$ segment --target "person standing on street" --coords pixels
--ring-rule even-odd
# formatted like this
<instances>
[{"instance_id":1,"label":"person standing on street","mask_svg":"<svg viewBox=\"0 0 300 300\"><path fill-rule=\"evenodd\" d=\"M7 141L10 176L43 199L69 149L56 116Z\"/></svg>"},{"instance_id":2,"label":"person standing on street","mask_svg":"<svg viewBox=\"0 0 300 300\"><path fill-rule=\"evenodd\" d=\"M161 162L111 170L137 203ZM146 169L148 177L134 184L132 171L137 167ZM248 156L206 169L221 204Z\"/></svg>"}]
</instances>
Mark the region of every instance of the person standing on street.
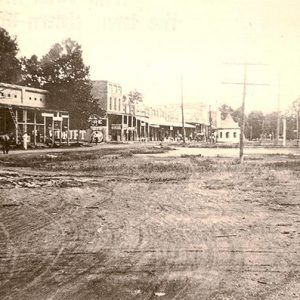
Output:
<instances>
[{"instance_id":1,"label":"person standing on street","mask_svg":"<svg viewBox=\"0 0 300 300\"><path fill-rule=\"evenodd\" d=\"M24 150L27 150L28 140L28 134L25 132L22 137L23 139L23 146Z\"/></svg>"}]
</instances>

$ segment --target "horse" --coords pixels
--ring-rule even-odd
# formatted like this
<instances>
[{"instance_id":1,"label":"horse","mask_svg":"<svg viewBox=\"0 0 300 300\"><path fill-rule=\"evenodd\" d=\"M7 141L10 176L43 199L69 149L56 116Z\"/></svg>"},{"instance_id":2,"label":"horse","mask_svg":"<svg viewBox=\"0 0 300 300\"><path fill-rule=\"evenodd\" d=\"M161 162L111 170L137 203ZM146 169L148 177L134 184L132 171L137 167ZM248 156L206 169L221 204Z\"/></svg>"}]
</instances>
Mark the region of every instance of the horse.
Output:
<instances>
[{"instance_id":1,"label":"horse","mask_svg":"<svg viewBox=\"0 0 300 300\"><path fill-rule=\"evenodd\" d=\"M0 141L2 145L3 154L8 154L10 146L10 138L8 134L3 134L1 135L0 136Z\"/></svg>"}]
</instances>

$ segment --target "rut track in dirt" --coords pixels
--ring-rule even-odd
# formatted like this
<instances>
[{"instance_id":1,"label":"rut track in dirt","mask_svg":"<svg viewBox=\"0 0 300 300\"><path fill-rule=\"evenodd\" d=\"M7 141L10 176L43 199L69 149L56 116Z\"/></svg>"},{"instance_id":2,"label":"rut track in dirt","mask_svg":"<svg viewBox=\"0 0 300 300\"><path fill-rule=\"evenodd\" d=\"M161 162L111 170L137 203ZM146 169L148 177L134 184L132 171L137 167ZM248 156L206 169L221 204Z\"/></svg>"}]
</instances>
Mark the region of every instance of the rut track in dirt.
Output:
<instances>
[{"instance_id":1,"label":"rut track in dirt","mask_svg":"<svg viewBox=\"0 0 300 300\"><path fill-rule=\"evenodd\" d=\"M25 180L19 180L18 187L9 195L14 198L16 206L5 206L6 213L1 223L0 234L3 239L0 256L0 261L4 257L12 275L8 282L2 281L4 287L11 285L27 273L19 267L34 255L40 259L42 267L34 272L30 282L20 282L19 289L6 298L23 295L28 298L33 297L44 299L87 299L102 295L102 299L116 299L122 295L126 299L157 299L157 293L161 295L161 299L202 299L241 298L246 295L251 299L258 297L266 298L289 285L299 275L299 265L295 263L298 253L294 245L297 241L293 235L294 221L297 215L294 210L293 220L288 216L294 209L288 205L280 207L280 211L269 210L282 202L277 200L269 204L268 198L251 203L244 201L249 195L248 188L244 188L241 196L229 189L222 182L230 179L218 179L218 187L212 189L206 182L215 176L212 172L207 180L196 174L188 180L177 181L176 193L170 193L174 187L174 182L160 183L116 176L105 178L90 176L65 177L61 176L49 176L43 172L43 187L25 187L32 180L39 180L36 175L27 174ZM22 239L22 235L9 219L18 219L22 214L34 222L30 225L24 223L24 233L29 232L23 251L19 251L14 265L14 255L9 255L9 250ZM34 239L42 239L43 232L59 238L52 247L39 249L27 247L30 240L35 241L37 247L43 244ZM33 198L31 203L15 198L14 191L22 190ZM250 291L245 290L246 285L250 283ZM272 281L277 284L278 289L273 288ZM291 225L277 226L278 222ZM46 199L53 199L48 205ZM44 194L45 200L38 199ZM59 253L60 246L65 247Z\"/></svg>"}]
</instances>

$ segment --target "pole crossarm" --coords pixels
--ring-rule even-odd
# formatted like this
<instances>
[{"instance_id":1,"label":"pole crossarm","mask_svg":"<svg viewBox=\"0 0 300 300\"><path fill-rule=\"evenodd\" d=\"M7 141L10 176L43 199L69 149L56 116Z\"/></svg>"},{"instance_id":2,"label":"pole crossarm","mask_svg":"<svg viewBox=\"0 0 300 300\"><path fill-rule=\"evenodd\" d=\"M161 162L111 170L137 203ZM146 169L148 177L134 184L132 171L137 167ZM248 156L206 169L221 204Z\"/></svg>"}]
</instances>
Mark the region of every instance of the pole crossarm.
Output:
<instances>
[{"instance_id":1,"label":"pole crossarm","mask_svg":"<svg viewBox=\"0 0 300 300\"><path fill-rule=\"evenodd\" d=\"M246 84L242 82L222 82L222 84L230 84L241 85L245 85L243 84L247 85L251 85L254 86L252 85L259 86L270 86L270 84L264 83L246 83Z\"/></svg>"},{"instance_id":2,"label":"pole crossarm","mask_svg":"<svg viewBox=\"0 0 300 300\"><path fill-rule=\"evenodd\" d=\"M248 63L232 62L226 62L223 64L230 65L244 65L242 66L246 65L249 66L247 65L256 66L269 66L269 64L261 63Z\"/></svg>"}]
</instances>

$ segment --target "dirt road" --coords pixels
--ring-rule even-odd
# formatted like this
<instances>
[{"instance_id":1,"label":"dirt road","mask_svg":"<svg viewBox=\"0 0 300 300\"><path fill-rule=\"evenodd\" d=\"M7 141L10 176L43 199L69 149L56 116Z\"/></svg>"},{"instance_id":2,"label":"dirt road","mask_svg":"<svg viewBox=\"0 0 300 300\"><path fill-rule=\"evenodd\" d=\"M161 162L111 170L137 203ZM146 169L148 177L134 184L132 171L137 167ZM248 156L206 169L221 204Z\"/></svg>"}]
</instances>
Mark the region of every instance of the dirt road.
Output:
<instances>
[{"instance_id":1,"label":"dirt road","mask_svg":"<svg viewBox=\"0 0 300 300\"><path fill-rule=\"evenodd\" d=\"M0 176L0 299L7 299L296 299L300 299L299 193L300 163L297 157L280 155L249 158L243 166L239 165L232 159L208 159L196 156L172 158L137 157L127 152L103 153L94 153L94 158L82 153L79 159L76 153L51 159L34 154L26 155L26 160L33 163L25 168L21 157L3 161Z\"/></svg>"}]
</instances>

